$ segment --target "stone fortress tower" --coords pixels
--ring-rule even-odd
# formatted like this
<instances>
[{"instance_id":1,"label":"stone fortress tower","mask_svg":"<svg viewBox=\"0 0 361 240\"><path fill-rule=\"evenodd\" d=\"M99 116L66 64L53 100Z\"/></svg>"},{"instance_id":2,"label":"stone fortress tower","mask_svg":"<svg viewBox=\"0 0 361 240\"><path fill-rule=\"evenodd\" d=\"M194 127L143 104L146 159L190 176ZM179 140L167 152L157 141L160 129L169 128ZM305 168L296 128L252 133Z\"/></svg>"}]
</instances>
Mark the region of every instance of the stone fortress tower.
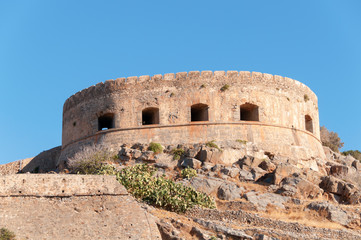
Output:
<instances>
[{"instance_id":1,"label":"stone fortress tower","mask_svg":"<svg viewBox=\"0 0 361 240\"><path fill-rule=\"evenodd\" d=\"M101 143L116 147L127 144L156 142L167 145L172 144L188 144L206 142L214 140L220 142L242 140L255 143L263 150L286 157L302 159L319 158L325 158L320 139L317 96L305 85L295 80L285 77L255 72L219 71L193 71L173 74L120 78L99 83L75 94L66 100L63 111L62 153L60 159L64 160L86 145L96 143Z\"/></svg>"}]
</instances>

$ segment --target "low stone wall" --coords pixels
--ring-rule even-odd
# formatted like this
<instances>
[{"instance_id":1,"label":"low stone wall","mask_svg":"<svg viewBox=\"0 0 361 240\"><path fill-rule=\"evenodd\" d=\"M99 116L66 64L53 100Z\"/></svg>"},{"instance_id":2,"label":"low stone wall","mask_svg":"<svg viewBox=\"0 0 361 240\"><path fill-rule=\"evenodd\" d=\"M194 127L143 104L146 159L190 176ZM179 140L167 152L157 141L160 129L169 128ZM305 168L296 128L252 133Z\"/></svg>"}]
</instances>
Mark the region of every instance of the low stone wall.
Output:
<instances>
[{"instance_id":1,"label":"low stone wall","mask_svg":"<svg viewBox=\"0 0 361 240\"><path fill-rule=\"evenodd\" d=\"M214 140L221 144L224 141L229 141L244 140L257 144L262 150L270 152L274 154L301 160L306 160L312 158L319 158L324 159L325 157L321 142L312 134L307 131L295 129L277 125L258 123L260 122L226 123L213 123L204 122L200 123L196 123L172 126L157 126L122 129L112 129L99 132L96 134L79 140L63 147L63 151L59 160L63 162L69 157L80 150L83 145L99 144L101 143L118 150L122 144L132 144L136 142L147 144L152 141L167 145L202 143Z\"/></svg>"},{"instance_id":2,"label":"low stone wall","mask_svg":"<svg viewBox=\"0 0 361 240\"><path fill-rule=\"evenodd\" d=\"M51 171L57 171L57 164L59 157L61 153L61 145L48 150L46 150L40 153L35 157L19 160L5 164L0 165L0 175L7 175L11 174L31 172L32 173L45 173Z\"/></svg>"},{"instance_id":3,"label":"low stone wall","mask_svg":"<svg viewBox=\"0 0 361 240\"><path fill-rule=\"evenodd\" d=\"M116 181L115 176L109 176L103 175L99 176L87 175L53 174L18 174L14 175L0 176L0 196L26 196L49 197L60 196L58 197L104 195L126 195L128 194L125 188Z\"/></svg>"},{"instance_id":4,"label":"low stone wall","mask_svg":"<svg viewBox=\"0 0 361 240\"><path fill-rule=\"evenodd\" d=\"M12 175L0 176L0 228L4 227L12 231L16 234L17 239L137 239L161 239L155 220L129 195L124 187L116 181L114 176L35 174L18 174Z\"/></svg>"}]
</instances>

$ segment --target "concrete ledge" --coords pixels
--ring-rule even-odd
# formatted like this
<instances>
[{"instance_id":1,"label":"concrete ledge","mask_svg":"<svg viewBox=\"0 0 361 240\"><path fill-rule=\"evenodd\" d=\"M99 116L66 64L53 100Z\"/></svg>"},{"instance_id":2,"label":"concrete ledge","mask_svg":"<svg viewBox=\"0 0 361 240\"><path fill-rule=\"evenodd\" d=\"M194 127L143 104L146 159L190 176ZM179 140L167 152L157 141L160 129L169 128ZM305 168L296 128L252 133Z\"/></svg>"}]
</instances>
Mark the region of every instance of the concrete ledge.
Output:
<instances>
[{"instance_id":1,"label":"concrete ledge","mask_svg":"<svg viewBox=\"0 0 361 240\"><path fill-rule=\"evenodd\" d=\"M55 197L85 196L100 195L128 195L126 189L117 181L115 176L95 175L80 175L60 174L62 175L54 174L16 174L14 175L10 175L0 176L0 197L17 196Z\"/></svg>"}]
</instances>

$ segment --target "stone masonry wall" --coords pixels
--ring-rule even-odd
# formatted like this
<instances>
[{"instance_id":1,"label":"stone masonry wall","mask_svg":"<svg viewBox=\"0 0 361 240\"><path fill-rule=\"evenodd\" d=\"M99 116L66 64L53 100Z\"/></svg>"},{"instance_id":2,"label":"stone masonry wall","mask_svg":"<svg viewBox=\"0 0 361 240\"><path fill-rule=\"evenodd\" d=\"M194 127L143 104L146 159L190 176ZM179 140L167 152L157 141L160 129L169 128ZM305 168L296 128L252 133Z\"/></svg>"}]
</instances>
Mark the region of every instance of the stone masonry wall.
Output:
<instances>
[{"instance_id":1,"label":"stone masonry wall","mask_svg":"<svg viewBox=\"0 0 361 240\"><path fill-rule=\"evenodd\" d=\"M305 85L297 81L279 76L255 72L219 71L213 72L207 71L195 72L147 76L122 78L107 81L85 89L75 94L64 103L63 120L62 159L72 155L81 145L102 142L115 145L126 143L131 144L137 142L146 143L150 141L155 141L165 144L170 143L195 143L214 140L220 141L241 139L254 142L264 146L266 150L284 155L293 157L301 149L305 158L314 157L324 157L320 141L318 108L316 95ZM259 109L259 121L240 121L240 106L246 103L256 105ZM191 106L200 103L208 105L209 120L205 122L191 122ZM159 124L153 125L142 125L142 110L149 107L159 108ZM98 117L108 113L114 114L114 128L103 131L98 131ZM313 132L306 131L305 115L311 116ZM224 91L220 90L226 83L229 87Z\"/></svg>"},{"instance_id":2,"label":"stone masonry wall","mask_svg":"<svg viewBox=\"0 0 361 240\"><path fill-rule=\"evenodd\" d=\"M114 176L74 175L18 174L12 175L0 176L0 228L4 227L12 231L16 234L17 239L134 239L161 239L155 220L130 196L122 185L117 182Z\"/></svg>"}]
</instances>

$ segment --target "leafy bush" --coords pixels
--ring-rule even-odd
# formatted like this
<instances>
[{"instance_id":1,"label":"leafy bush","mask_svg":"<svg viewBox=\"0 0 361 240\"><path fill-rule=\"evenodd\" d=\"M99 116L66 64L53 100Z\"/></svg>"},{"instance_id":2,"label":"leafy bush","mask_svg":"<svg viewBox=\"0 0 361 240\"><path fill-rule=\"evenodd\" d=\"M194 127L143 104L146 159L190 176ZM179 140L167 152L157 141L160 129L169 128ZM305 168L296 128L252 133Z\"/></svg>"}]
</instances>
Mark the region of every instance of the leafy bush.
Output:
<instances>
[{"instance_id":1,"label":"leafy bush","mask_svg":"<svg viewBox=\"0 0 361 240\"><path fill-rule=\"evenodd\" d=\"M361 161L361 152L357 150L351 150L347 151L341 152L343 153L341 154L345 156L350 155L356 159Z\"/></svg>"},{"instance_id":2,"label":"leafy bush","mask_svg":"<svg viewBox=\"0 0 361 240\"><path fill-rule=\"evenodd\" d=\"M184 149L179 148L175 148L177 149L172 150L173 158L175 160L179 160L180 158L184 153L185 152Z\"/></svg>"},{"instance_id":3,"label":"leafy bush","mask_svg":"<svg viewBox=\"0 0 361 240\"><path fill-rule=\"evenodd\" d=\"M163 148L161 144L153 142L151 142L148 148L148 150L152 151L156 154L161 153L163 150Z\"/></svg>"},{"instance_id":4,"label":"leafy bush","mask_svg":"<svg viewBox=\"0 0 361 240\"><path fill-rule=\"evenodd\" d=\"M215 142L215 140L213 140L208 142L207 141L206 146L210 147L215 148L221 151L221 150Z\"/></svg>"},{"instance_id":5,"label":"leafy bush","mask_svg":"<svg viewBox=\"0 0 361 240\"><path fill-rule=\"evenodd\" d=\"M196 191L192 188L165 178L163 177L154 177L155 168L144 164L140 165L139 164L123 169L117 173L117 178L120 183L124 185L133 196L144 201L149 204L172 211L179 212L183 212L197 205L203 207L210 208L214 208L215 205L211 197Z\"/></svg>"},{"instance_id":6,"label":"leafy bush","mask_svg":"<svg viewBox=\"0 0 361 240\"><path fill-rule=\"evenodd\" d=\"M246 144L248 142L245 140L237 139L236 142L238 142L242 144Z\"/></svg>"},{"instance_id":7,"label":"leafy bush","mask_svg":"<svg viewBox=\"0 0 361 240\"><path fill-rule=\"evenodd\" d=\"M15 240L15 234L11 231L5 228L1 228L0 231L0 240Z\"/></svg>"},{"instance_id":8,"label":"leafy bush","mask_svg":"<svg viewBox=\"0 0 361 240\"><path fill-rule=\"evenodd\" d=\"M81 151L77 152L73 157L68 159L68 165L71 171L71 172L79 174L99 174L99 171L101 171L104 163L108 162L112 162L114 159L114 155L102 145L90 145L92 146L83 147Z\"/></svg>"},{"instance_id":9,"label":"leafy bush","mask_svg":"<svg viewBox=\"0 0 361 240\"><path fill-rule=\"evenodd\" d=\"M182 179L183 178L185 178L190 179L197 176L197 174L196 170L188 167L188 168L183 169L181 172Z\"/></svg>"},{"instance_id":10,"label":"leafy bush","mask_svg":"<svg viewBox=\"0 0 361 240\"><path fill-rule=\"evenodd\" d=\"M342 143L340 138L337 133L330 131L325 127L323 125L320 129L320 134L322 145L325 146L329 147L332 151L337 152L339 152L339 149L343 147L344 143Z\"/></svg>"},{"instance_id":11,"label":"leafy bush","mask_svg":"<svg viewBox=\"0 0 361 240\"><path fill-rule=\"evenodd\" d=\"M220 90L223 92L229 89L230 86L227 84L225 84Z\"/></svg>"},{"instance_id":12,"label":"leafy bush","mask_svg":"<svg viewBox=\"0 0 361 240\"><path fill-rule=\"evenodd\" d=\"M114 166L108 164L104 164L100 167L101 168L97 170L96 174L101 175L116 175L118 171L116 170Z\"/></svg>"}]
</instances>

